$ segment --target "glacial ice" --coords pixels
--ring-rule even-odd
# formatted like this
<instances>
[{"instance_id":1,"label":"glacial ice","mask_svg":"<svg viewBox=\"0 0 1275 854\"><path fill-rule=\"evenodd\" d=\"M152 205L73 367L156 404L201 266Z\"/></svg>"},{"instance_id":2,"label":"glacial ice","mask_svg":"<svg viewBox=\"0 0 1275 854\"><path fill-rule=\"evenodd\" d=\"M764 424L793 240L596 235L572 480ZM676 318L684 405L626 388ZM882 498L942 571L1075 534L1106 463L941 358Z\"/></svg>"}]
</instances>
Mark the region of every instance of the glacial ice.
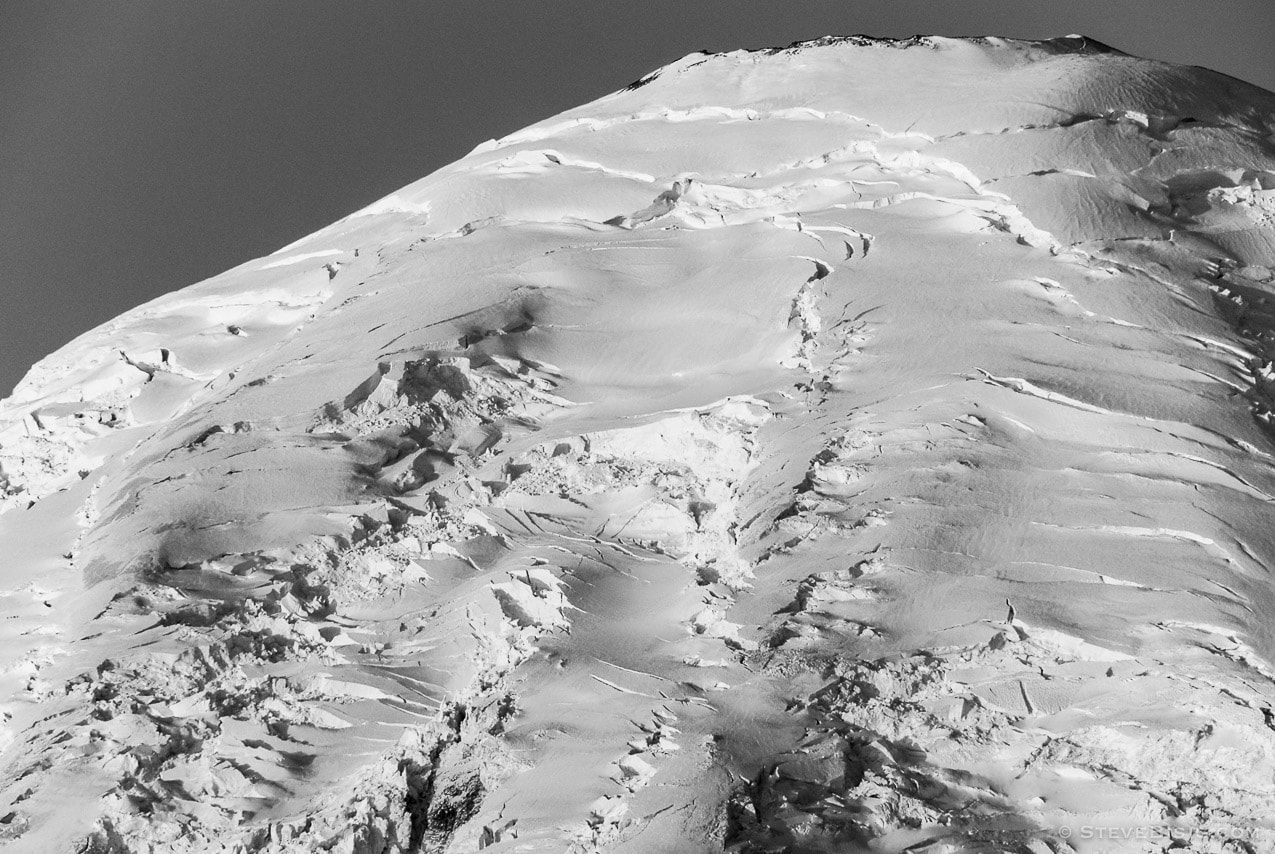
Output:
<instances>
[{"instance_id":1,"label":"glacial ice","mask_svg":"<svg viewBox=\"0 0 1275 854\"><path fill-rule=\"evenodd\" d=\"M1275 96L1216 73L1128 57L1078 36L1044 42L926 37L900 42L855 37L681 59L631 87L513 134L280 251L127 312L39 362L0 409L0 711L0 836L12 851L674 852L1043 851L1275 851L1275 587L1275 450L1271 441L1275 332Z\"/></svg>"}]
</instances>

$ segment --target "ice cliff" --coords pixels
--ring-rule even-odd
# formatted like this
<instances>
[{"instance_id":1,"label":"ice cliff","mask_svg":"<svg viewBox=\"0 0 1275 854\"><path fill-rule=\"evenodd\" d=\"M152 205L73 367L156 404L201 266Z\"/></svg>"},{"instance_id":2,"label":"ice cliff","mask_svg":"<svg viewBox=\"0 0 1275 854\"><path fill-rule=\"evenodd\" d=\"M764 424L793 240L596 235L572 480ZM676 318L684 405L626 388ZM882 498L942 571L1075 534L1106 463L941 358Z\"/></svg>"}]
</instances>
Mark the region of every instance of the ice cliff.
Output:
<instances>
[{"instance_id":1,"label":"ice cliff","mask_svg":"<svg viewBox=\"0 0 1275 854\"><path fill-rule=\"evenodd\" d=\"M1275 851L1275 447L1270 430L1275 368L1275 96L1218 73L1132 58L1077 36L1043 42L918 38L896 43L855 37L684 58L613 94L515 133L284 249L125 313L38 363L0 410L0 749L0 840L28 852L982 852Z\"/></svg>"}]
</instances>

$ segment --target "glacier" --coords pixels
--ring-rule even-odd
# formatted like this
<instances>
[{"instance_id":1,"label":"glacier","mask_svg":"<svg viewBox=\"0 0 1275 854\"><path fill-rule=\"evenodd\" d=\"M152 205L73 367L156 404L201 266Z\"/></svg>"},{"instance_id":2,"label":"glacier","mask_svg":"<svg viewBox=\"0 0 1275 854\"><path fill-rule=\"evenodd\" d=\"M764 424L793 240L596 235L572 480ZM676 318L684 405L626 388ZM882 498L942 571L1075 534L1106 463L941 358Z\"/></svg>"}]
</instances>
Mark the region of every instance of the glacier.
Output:
<instances>
[{"instance_id":1,"label":"glacier","mask_svg":"<svg viewBox=\"0 0 1275 854\"><path fill-rule=\"evenodd\" d=\"M1275 586L1275 403L1275 95L1218 73L1131 57L1081 36L1049 40L829 37L771 50L692 54L600 99L507 136L280 251L126 312L39 362L0 408L0 712L0 838L7 850L41 852L1026 852L1275 851Z\"/></svg>"}]
</instances>

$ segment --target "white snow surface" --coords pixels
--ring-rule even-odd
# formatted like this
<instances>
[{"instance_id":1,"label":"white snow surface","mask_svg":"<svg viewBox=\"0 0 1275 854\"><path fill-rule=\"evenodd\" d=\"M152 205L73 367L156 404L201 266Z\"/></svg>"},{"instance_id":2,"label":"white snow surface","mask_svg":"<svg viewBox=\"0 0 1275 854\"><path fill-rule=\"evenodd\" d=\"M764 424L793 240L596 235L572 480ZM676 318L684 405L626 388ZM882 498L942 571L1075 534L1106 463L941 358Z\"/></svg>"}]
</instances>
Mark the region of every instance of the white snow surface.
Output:
<instances>
[{"instance_id":1,"label":"white snow surface","mask_svg":"<svg viewBox=\"0 0 1275 854\"><path fill-rule=\"evenodd\" d=\"M0 409L0 710L0 837L12 851L150 852L1127 852L1275 851L1275 592L1275 462L1269 393L1275 386L1275 96L1213 72L1132 58L1076 36L1045 42L934 38L896 42L834 37L778 50L689 55L627 89L512 134L277 253L129 311L39 362Z\"/></svg>"}]
</instances>

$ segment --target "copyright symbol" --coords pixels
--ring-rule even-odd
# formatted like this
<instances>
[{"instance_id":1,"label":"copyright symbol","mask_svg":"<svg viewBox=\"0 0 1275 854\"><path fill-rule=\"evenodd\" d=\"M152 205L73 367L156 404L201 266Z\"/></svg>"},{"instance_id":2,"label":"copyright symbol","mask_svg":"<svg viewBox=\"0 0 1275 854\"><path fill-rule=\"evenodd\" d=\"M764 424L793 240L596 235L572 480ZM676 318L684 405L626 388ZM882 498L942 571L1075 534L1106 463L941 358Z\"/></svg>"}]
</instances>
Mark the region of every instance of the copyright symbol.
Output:
<instances>
[{"instance_id":1,"label":"copyright symbol","mask_svg":"<svg viewBox=\"0 0 1275 854\"><path fill-rule=\"evenodd\" d=\"M1061 826L1058 831L1059 836L1063 839L1067 839L1071 837L1072 833L1072 829L1068 826Z\"/></svg>"}]
</instances>

